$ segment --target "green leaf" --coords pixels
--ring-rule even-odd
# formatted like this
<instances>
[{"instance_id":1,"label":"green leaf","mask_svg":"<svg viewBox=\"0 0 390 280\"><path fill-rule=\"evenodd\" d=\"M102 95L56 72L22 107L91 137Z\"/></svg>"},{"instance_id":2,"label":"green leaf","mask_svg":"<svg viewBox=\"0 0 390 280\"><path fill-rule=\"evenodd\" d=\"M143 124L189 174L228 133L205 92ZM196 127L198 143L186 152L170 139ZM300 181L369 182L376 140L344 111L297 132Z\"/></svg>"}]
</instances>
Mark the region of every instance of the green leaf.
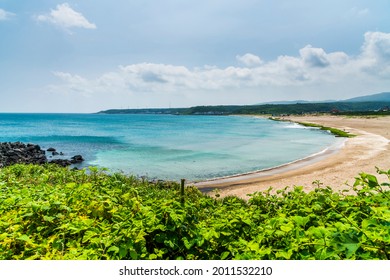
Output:
<instances>
[{"instance_id":1,"label":"green leaf","mask_svg":"<svg viewBox=\"0 0 390 280\"><path fill-rule=\"evenodd\" d=\"M293 219L298 226L305 227L305 226L310 220L310 218L309 217L295 216L294 215Z\"/></svg>"},{"instance_id":2,"label":"green leaf","mask_svg":"<svg viewBox=\"0 0 390 280\"><path fill-rule=\"evenodd\" d=\"M195 239L189 240L185 237L181 240L183 240L184 245L188 251L196 242L196 240Z\"/></svg>"},{"instance_id":3,"label":"green leaf","mask_svg":"<svg viewBox=\"0 0 390 280\"><path fill-rule=\"evenodd\" d=\"M196 239L196 243L198 247L200 247L204 244L205 240L204 238L200 237L199 237Z\"/></svg>"},{"instance_id":4,"label":"green leaf","mask_svg":"<svg viewBox=\"0 0 390 280\"><path fill-rule=\"evenodd\" d=\"M248 248L253 251L258 251L259 249L259 243L255 242L249 242L247 245Z\"/></svg>"},{"instance_id":5,"label":"green leaf","mask_svg":"<svg viewBox=\"0 0 390 280\"><path fill-rule=\"evenodd\" d=\"M28 243L31 243L31 241L30 237L26 235L23 235L19 237L16 239L24 241Z\"/></svg>"},{"instance_id":6,"label":"green leaf","mask_svg":"<svg viewBox=\"0 0 390 280\"><path fill-rule=\"evenodd\" d=\"M222 260L228 259L227 258L230 254L230 252L228 251L226 251L222 253L220 257L221 261Z\"/></svg>"},{"instance_id":7,"label":"green leaf","mask_svg":"<svg viewBox=\"0 0 390 280\"><path fill-rule=\"evenodd\" d=\"M345 248L346 248L347 251L346 256L347 258L351 258L352 255L360 248L360 244L358 243L345 243L341 245Z\"/></svg>"},{"instance_id":8,"label":"green leaf","mask_svg":"<svg viewBox=\"0 0 390 280\"><path fill-rule=\"evenodd\" d=\"M275 254L276 257L279 258L288 260L291 259L292 254L293 254L292 250L287 250L289 251L280 251Z\"/></svg>"},{"instance_id":9,"label":"green leaf","mask_svg":"<svg viewBox=\"0 0 390 280\"><path fill-rule=\"evenodd\" d=\"M51 222L55 219L55 217L49 216L45 216L43 217L44 221Z\"/></svg>"},{"instance_id":10,"label":"green leaf","mask_svg":"<svg viewBox=\"0 0 390 280\"><path fill-rule=\"evenodd\" d=\"M130 250L130 255L131 259L136 260L138 259L138 255L136 251L132 250Z\"/></svg>"},{"instance_id":11,"label":"green leaf","mask_svg":"<svg viewBox=\"0 0 390 280\"><path fill-rule=\"evenodd\" d=\"M170 248L172 249L175 248L175 244L171 241L173 240L165 240L164 242L164 246L165 245Z\"/></svg>"},{"instance_id":12,"label":"green leaf","mask_svg":"<svg viewBox=\"0 0 390 280\"><path fill-rule=\"evenodd\" d=\"M97 236L97 233L93 231L89 230L85 232L83 237L82 242L85 243L89 241L94 237Z\"/></svg>"},{"instance_id":13,"label":"green leaf","mask_svg":"<svg viewBox=\"0 0 390 280\"><path fill-rule=\"evenodd\" d=\"M279 228L283 231L286 232L290 232L294 227L294 226L290 224L285 224L287 225L283 225Z\"/></svg>"},{"instance_id":14,"label":"green leaf","mask_svg":"<svg viewBox=\"0 0 390 280\"><path fill-rule=\"evenodd\" d=\"M119 248L116 246L112 246L106 251L109 252L114 252L114 254L118 254L119 252Z\"/></svg>"},{"instance_id":15,"label":"green leaf","mask_svg":"<svg viewBox=\"0 0 390 280\"><path fill-rule=\"evenodd\" d=\"M127 248L124 246L120 246L119 251L119 258L122 259L127 255Z\"/></svg>"},{"instance_id":16,"label":"green leaf","mask_svg":"<svg viewBox=\"0 0 390 280\"><path fill-rule=\"evenodd\" d=\"M372 175L367 174L369 175L367 175L368 183L368 184L370 188L374 188L379 186L379 184L376 177Z\"/></svg>"}]
</instances>

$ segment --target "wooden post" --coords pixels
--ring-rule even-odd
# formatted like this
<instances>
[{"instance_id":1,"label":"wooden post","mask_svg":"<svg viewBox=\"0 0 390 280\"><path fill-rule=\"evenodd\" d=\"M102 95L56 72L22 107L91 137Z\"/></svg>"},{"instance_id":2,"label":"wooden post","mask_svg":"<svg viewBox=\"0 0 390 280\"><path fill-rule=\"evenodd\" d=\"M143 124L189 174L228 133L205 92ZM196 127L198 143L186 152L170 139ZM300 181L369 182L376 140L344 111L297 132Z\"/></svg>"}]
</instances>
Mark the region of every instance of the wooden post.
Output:
<instances>
[{"instance_id":1,"label":"wooden post","mask_svg":"<svg viewBox=\"0 0 390 280\"><path fill-rule=\"evenodd\" d=\"M184 204L184 191L185 179L181 179L181 184L180 193L181 199L181 203Z\"/></svg>"}]
</instances>

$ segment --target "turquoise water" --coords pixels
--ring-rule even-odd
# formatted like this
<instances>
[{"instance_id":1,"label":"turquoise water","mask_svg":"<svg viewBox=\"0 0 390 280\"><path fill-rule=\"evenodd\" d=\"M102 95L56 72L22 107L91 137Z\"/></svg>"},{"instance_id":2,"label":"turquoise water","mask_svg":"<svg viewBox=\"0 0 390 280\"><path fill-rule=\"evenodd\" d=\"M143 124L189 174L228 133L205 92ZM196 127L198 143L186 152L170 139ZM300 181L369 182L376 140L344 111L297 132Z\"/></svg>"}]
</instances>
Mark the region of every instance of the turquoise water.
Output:
<instances>
[{"instance_id":1,"label":"turquoise water","mask_svg":"<svg viewBox=\"0 0 390 280\"><path fill-rule=\"evenodd\" d=\"M35 143L46 149L52 147L64 153L66 158L80 153L86 160L80 167L94 165L139 176L154 178L176 180L183 178L194 181L239 174L272 167L294 161L322 151L336 142L336 138L327 132L284 122L278 122L260 118L233 116L186 116L164 115L109 115L87 114L0 114L0 142L8 142L18 141Z\"/></svg>"}]
</instances>

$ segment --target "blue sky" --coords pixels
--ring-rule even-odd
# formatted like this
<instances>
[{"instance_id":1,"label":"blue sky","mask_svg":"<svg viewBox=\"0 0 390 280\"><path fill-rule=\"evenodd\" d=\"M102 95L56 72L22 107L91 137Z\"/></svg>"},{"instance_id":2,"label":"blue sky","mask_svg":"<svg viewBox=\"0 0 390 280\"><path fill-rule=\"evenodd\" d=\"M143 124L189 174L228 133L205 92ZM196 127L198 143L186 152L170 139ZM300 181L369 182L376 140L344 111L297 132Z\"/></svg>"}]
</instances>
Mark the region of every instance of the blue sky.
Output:
<instances>
[{"instance_id":1,"label":"blue sky","mask_svg":"<svg viewBox=\"0 0 390 280\"><path fill-rule=\"evenodd\" d=\"M92 112L112 108L177 107L224 104L254 104L267 101L304 99L309 100L340 99L381 92L390 90L390 0L367 1L251 0L185 0L172 0L60 1L0 0L0 112Z\"/></svg>"}]
</instances>

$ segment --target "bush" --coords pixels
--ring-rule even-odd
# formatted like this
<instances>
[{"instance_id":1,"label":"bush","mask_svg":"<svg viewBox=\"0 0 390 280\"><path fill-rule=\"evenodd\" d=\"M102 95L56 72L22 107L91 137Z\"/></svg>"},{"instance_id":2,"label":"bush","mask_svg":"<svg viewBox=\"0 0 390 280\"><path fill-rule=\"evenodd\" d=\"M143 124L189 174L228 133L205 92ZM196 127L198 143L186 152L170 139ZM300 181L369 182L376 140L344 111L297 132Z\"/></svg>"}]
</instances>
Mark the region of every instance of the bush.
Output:
<instances>
[{"instance_id":1,"label":"bush","mask_svg":"<svg viewBox=\"0 0 390 280\"><path fill-rule=\"evenodd\" d=\"M150 182L122 174L106 174L104 170L93 168L86 170L71 170L57 166L15 165L0 169L0 259L224 259L390 259L390 219L388 183L379 183L375 176L362 173L348 192L336 193L330 187L318 188L309 193L303 192L303 188L285 189L276 194L269 192L251 194L248 202L235 197L215 199L202 194L194 187L187 187L183 203L180 196L180 185L174 182ZM377 171L390 177L390 171Z\"/></svg>"}]
</instances>

